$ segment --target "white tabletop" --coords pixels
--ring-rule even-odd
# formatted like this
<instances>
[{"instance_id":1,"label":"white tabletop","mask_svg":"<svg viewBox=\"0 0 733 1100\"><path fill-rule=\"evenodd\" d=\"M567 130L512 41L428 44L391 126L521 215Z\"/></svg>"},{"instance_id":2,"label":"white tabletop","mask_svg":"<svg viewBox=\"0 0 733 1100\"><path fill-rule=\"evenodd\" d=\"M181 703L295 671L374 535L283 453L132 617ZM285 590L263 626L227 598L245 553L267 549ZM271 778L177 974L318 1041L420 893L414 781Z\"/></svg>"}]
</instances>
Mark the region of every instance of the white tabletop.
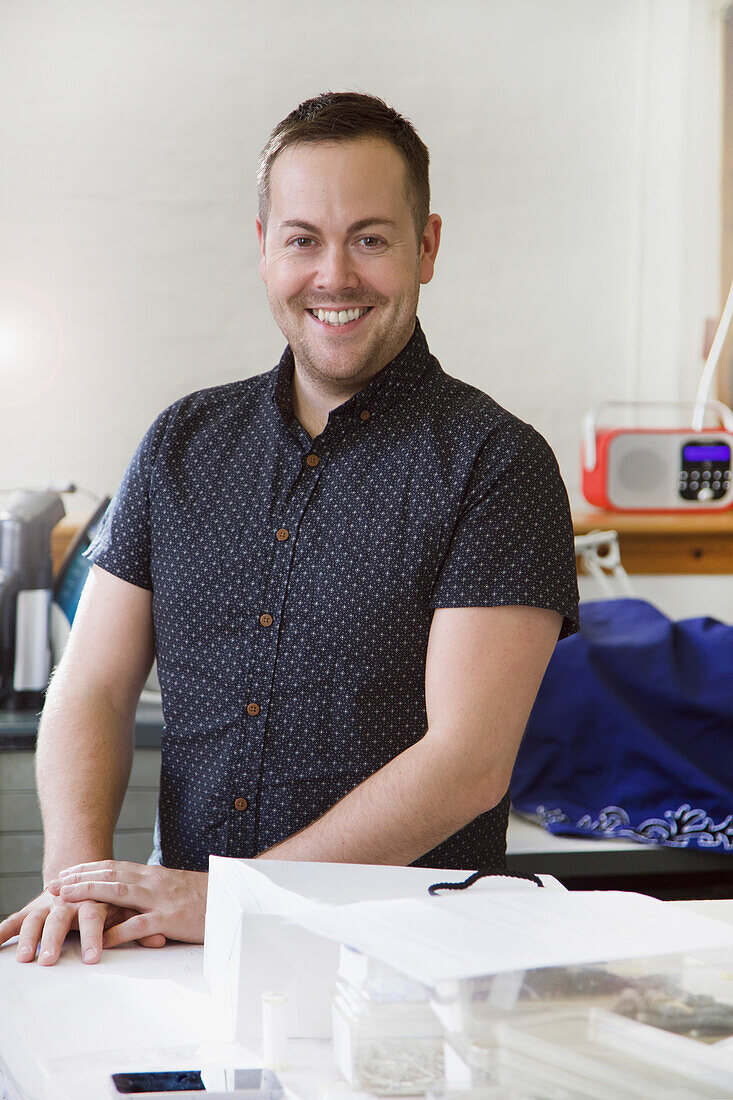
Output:
<instances>
[{"instance_id":1,"label":"white tabletop","mask_svg":"<svg viewBox=\"0 0 733 1100\"><path fill-rule=\"evenodd\" d=\"M91 966L81 963L78 933L70 934L58 963L52 967L16 963L14 942L0 949L0 1098L6 1100L98 1100L116 1095L110 1080L111 1072L157 1069L199 1069L204 1062L221 1066L255 1067L262 1064L258 1045L248 1048L226 1041L226 1027L202 975L203 947L174 943L157 950L128 944L104 952L100 963ZM289 1041L289 1068L278 1073L291 1099L318 1100L330 1083L339 1082L329 1041L308 1040ZM733 923L732 901L669 902Z\"/></svg>"},{"instance_id":2,"label":"white tabletop","mask_svg":"<svg viewBox=\"0 0 733 1100\"><path fill-rule=\"evenodd\" d=\"M226 1029L202 974L203 946L171 943L160 949L147 949L130 943L104 952L98 965L81 963L78 933L70 934L58 963L51 967L16 963L14 944L0 948L0 1098L11 1100L98 1100L117 1095L109 1078L112 1072L157 1069L199 1069L203 1061L222 1066L261 1067L260 1050L226 1042ZM305 1100L314 1100L329 1082L338 1080L330 1044L312 1040L289 1043L290 1070L279 1072L280 1080Z\"/></svg>"}]
</instances>

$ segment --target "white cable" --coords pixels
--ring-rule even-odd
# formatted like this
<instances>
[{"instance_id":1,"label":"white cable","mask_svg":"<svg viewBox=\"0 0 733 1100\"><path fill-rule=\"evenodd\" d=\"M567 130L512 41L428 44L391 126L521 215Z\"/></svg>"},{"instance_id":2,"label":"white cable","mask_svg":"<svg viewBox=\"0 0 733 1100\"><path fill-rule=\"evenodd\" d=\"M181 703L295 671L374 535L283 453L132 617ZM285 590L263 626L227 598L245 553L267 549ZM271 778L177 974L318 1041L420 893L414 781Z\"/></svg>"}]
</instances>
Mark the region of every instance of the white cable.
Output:
<instances>
[{"instance_id":1,"label":"white cable","mask_svg":"<svg viewBox=\"0 0 733 1100\"><path fill-rule=\"evenodd\" d=\"M692 424L693 430L697 432L702 431L704 421L705 409L712 382L733 315L733 283L732 283L720 322L702 374L696 397L696 401Z\"/></svg>"}]
</instances>

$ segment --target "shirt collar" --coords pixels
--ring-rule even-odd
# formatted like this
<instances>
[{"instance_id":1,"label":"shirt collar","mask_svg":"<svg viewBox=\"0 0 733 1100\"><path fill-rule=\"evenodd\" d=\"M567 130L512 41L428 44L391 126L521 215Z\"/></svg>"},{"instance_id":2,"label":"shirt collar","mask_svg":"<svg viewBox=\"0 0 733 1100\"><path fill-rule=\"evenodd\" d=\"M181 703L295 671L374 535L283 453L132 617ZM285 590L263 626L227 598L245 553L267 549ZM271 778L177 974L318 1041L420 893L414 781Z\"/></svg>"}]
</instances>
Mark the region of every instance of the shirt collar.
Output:
<instances>
[{"instance_id":1,"label":"shirt collar","mask_svg":"<svg viewBox=\"0 0 733 1100\"><path fill-rule=\"evenodd\" d=\"M429 366L436 362L431 355L418 319L416 318L413 334L401 352L380 371L365 388L331 411L328 423L359 415L363 409L368 409L370 414L396 405L405 399L416 386ZM292 423L294 416L292 402L292 381L294 370L294 356L288 344L277 366L271 373L270 383L272 400L279 409L287 426Z\"/></svg>"}]
</instances>

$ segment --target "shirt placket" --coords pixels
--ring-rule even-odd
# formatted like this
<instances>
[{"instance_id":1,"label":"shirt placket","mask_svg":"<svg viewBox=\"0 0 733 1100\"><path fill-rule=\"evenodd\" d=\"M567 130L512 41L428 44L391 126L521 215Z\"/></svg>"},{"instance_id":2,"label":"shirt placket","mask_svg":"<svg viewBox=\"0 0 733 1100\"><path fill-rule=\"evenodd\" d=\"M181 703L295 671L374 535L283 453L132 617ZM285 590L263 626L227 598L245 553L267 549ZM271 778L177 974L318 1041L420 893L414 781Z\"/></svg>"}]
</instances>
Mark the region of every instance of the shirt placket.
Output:
<instances>
[{"instance_id":1,"label":"shirt placket","mask_svg":"<svg viewBox=\"0 0 733 1100\"><path fill-rule=\"evenodd\" d=\"M256 853L264 759L270 703L274 684L279 641L291 570L301 523L328 460L329 445L322 436L312 442L303 432L301 446L306 439L310 445L300 452L300 466L293 489L286 494L287 500L277 502L281 510L274 509L270 548L259 603L249 635L252 640L243 717L243 733L234 767L230 772L232 784L228 854Z\"/></svg>"}]
</instances>

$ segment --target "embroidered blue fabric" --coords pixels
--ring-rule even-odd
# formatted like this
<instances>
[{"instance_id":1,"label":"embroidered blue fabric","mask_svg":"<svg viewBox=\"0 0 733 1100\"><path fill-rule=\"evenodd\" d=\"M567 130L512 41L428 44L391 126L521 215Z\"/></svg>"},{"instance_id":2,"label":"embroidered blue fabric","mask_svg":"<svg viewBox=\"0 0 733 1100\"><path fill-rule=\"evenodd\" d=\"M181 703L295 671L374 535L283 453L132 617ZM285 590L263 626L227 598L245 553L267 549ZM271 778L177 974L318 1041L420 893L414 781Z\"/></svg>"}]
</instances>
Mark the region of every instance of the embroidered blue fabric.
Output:
<instances>
[{"instance_id":1,"label":"embroidered blue fabric","mask_svg":"<svg viewBox=\"0 0 733 1100\"><path fill-rule=\"evenodd\" d=\"M707 617L675 622L649 603L635 598L582 603L579 633L559 642L538 694L517 759L511 786L514 809L535 816L550 832L569 835L623 838L678 847L695 847L725 851L733 850L733 689L733 627Z\"/></svg>"}]
</instances>

